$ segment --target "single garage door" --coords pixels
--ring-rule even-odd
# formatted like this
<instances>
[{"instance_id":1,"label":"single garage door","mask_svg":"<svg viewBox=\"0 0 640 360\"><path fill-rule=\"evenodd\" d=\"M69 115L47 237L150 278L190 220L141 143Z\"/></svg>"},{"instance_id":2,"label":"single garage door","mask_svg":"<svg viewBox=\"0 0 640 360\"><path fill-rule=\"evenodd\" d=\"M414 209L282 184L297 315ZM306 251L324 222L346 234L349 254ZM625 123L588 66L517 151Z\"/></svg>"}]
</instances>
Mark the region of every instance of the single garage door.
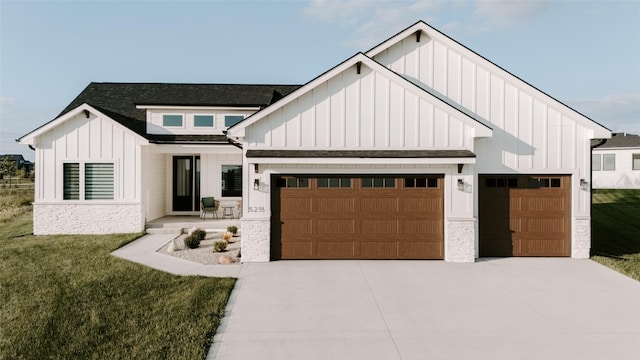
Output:
<instances>
[{"instance_id":1,"label":"single garage door","mask_svg":"<svg viewBox=\"0 0 640 360\"><path fill-rule=\"evenodd\" d=\"M272 192L272 259L443 259L443 176L347 176L337 175L332 177L314 176L307 177L295 176L274 176L272 183L276 185Z\"/></svg>"},{"instance_id":2,"label":"single garage door","mask_svg":"<svg viewBox=\"0 0 640 360\"><path fill-rule=\"evenodd\" d=\"M484 175L479 177L479 237L480 257L529 256L570 256L570 176L506 176Z\"/></svg>"}]
</instances>

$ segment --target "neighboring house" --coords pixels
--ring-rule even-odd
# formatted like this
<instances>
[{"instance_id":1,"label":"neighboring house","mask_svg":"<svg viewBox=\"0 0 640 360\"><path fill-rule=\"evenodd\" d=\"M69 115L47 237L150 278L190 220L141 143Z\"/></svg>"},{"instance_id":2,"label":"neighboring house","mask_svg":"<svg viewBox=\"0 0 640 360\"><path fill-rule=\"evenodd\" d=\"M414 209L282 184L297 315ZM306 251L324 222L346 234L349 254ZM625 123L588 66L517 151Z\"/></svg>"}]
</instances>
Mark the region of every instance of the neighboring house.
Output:
<instances>
[{"instance_id":1,"label":"neighboring house","mask_svg":"<svg viewBox=\"0 0 640 360\"><path fill-rule=\"evenodd\" d=\"M568 256L587 259L590 248L590 191L580 185L590 179L590 140L610 137L610 131L525 82L424 23L420 21L367 52L357 54L302 86L262 87L261 101L245 99L253 88L238 86L228 93L209 85L91 84L58 118L20 139L35 147L38 166L34 210L35 233L140 231L146 221L169 214L195 213L199 195L232 200L243 198L242 257L244 262L284 259L440 259L470 263L480 256ZM242 170L242 190L228 188L221 175L230 165ZM227 113L248 118L233 125L220 122ZM222 129L230 125L224 138Z\"/></svg>"},{"instance_id":2,"label":"neighboring house","mask_svg":"<svg viewBox=\"0 0 640 360\"><path fill-rule=\"evenodd\" d=\"M603 141L594 141L594 147L592 151L592 188L625 189L640 189L640 136L632 134L622 133L613 133L611 138Z\"/></svg>"},{"instance_id":3,"label":"neighboring house","mask_svg":"<svg viewBox=\"0 0 640 360\"><path fill-rule=\"evenodd\" d=\"M146 222L167 215L198 215L200 198L210 196L234 206L242 198L242 153L237 144L231 143L223 133L225 129L294 90L300 86L193 84L91 83L55 119L21 138L21 142L35 147L37 163L34 210L34 234L142 232Z\"/></svg>"},{"instance_id":4,"label":"neighboring house","mask_svg":"<svg viewBox=\"0 0 640 360\"><path fill-rule=\"evenodd\" d=\"M24 168L26 172L26 173L30 173L33 169L33 162L24 159L23 155L19 154L6 154L4 155L0 155L0 159L7 158L14 162L16 166L16 170L20 170Z\"/></svg>"}]
</instances>

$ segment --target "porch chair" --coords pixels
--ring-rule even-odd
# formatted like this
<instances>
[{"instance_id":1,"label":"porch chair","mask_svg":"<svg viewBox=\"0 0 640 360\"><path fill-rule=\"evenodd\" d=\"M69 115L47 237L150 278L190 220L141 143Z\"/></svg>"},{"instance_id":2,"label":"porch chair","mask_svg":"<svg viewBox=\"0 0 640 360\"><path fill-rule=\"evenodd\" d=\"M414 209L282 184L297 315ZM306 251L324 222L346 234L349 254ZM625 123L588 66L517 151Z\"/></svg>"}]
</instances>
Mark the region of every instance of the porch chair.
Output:
<instances>
[{"instance_id":1,"label":"porch chair","mask_svg":"<svg viewBox=\"0 0 640 360\"><path fill-rule=\"evenodd\" d=\"M203 197L201 200L201 211L200 218L202 219L206 219L206 214L208 213L212 213L214 218L218 219L217 211L218 211L220 205L220 201L214 199L214 197Z\"/></svg>"}]
</instances>

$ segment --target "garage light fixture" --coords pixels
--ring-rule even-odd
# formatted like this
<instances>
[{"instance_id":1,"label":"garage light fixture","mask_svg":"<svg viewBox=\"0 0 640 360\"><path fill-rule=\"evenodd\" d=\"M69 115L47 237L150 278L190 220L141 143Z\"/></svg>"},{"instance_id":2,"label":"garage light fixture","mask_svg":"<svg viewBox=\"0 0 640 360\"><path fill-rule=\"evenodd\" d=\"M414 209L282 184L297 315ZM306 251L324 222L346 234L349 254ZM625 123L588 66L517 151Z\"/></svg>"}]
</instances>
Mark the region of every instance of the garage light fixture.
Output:
<instances>
[{"instance_id":1,"label":"garage light fixture","mask_svg":"<svg viewBox=\"0 0 640 360\"><path fill-rule=\"evenodd\" d=\"M260 188L260 181L259 179L255 179L254 181L253 188L255 190L259 190Z\"/></svg>"},{"instance_id":2,"label":"garage light fixture","mask_svg":"<svg viewBox=\"0 0 640 360\"><path fill-rule=\"evenodd\" d=\"M589 189L589 182L584 179L580 179L580 186L581 190L588 191Z\"/></svg>"},{"instance_id":3,"label":"garage light fixture","mask_svg":"<svg viewBox=\"0 0 640 360\"><path fill-rule=\"evenodd\" d=\"M464 179L458 179L457 182L457 189L461 191L464 191L465 189L465 184L463 180Z\"/></svg>"}]
</instances>

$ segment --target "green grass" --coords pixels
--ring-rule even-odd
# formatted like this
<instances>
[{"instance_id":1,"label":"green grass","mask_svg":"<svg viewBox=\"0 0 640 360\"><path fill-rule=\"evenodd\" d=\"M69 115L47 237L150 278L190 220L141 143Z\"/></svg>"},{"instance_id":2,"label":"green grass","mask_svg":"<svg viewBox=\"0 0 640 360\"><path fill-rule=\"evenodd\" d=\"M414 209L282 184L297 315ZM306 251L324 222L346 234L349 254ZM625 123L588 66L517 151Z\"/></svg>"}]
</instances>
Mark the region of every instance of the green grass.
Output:
<instances>
[{"instance_id":1,"label":"green grass","mask_svg":"<svg viewBox=\"0 0 640 360\"><path fill-rule=\"evenodd\" d=\"M34 198L33 193L33 189L3 188L0 188L0 226L4 226L3 224L13 219L31 211L31 204Z\"/></svg>"},{"instance_id":2,"label":"green grass","mask_svg":"<svg viewBox=\"0 0 640 360\"><path fill-rule=\"evenodd\" d=\"M604 265L640 281L640 190L599 190L593 190L592 221L592 259Z\"/></svg>"},{"instance_id":3,"label":"green grass","mask_svg":"<svg viewBox=\"0 0 640 360\"><path fill-rule=\"evenodd\" d=\"M99 236L32 236L31 212L26 212L0 225L0 359L204 359L224 310L235 280L230 278L183 277L167 274L111 256L110 252L138 237L135 233Z\"/></svg>"}]
</instances>

